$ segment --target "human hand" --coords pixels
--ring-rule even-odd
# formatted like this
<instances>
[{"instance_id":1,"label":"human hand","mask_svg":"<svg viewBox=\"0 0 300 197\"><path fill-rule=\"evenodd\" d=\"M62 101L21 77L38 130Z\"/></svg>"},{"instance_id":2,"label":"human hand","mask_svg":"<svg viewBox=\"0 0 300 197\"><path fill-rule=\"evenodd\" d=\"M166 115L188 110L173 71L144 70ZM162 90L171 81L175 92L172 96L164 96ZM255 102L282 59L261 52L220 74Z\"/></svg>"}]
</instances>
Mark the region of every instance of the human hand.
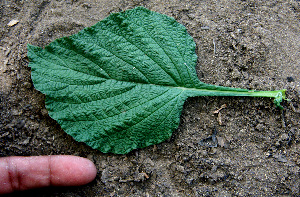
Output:
<instances>
[{"instance_id":1,"label":"human hand","mask_svg":"<svg viewBox=\"0 0 300 197\"><path fill-rule=\"evenodd\" d=\"M36 188L50 186L77 186L86 184L92 181L96 177L97 171L95 165L89 160L81 157L65 155L53 155L51 156L36 156L24 157L18 156L6 157L0 158L0 194L10 193L14 191L19 191Z\"/></svg>"}]
</instances>

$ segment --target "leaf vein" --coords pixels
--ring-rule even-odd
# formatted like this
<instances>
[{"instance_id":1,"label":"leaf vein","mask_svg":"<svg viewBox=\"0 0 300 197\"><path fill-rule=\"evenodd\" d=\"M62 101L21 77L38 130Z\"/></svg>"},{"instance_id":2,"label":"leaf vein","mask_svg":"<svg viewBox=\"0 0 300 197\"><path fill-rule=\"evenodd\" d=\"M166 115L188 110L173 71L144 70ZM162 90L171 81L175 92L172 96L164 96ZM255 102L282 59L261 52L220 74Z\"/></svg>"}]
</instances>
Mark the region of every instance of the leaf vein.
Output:
<instances>
[{"instance_id":1,"label":"leaf vein","mask_svg":"<svg viewBox=\"0 0 300 197\"><path fill-rule=\"evenodd\" d=\"M182 84L183 82L183 81L178 69L178 68L172 58L168 55L166 51L154 38L155 37L152 37L148 32L150 30L144 27L145 25L139 27L143 27L141 28L148 30L148 31L145 31L148 35L157 45L161 47L165 54L173 64L176 69L178 75L179 75L181 82ZM152 22L151 24L153 24Z\"/></svg>"},{"instance_id":2,"label":"leaf vein","mask_svg":"<svg viewBox=\"0 0 300 197\"><path fill-rule=\"evenodd\" d=\"M96 42L97 44L93 43L93 45L99 46L101 48L105 50L113 55L117 58L121 60L131 66L135 68L144 76L148 83L152 83L149 80L149 79L142 71L135 67L133 65L123 58L119 56L115 53L114 53L110 50L99 44L100 43L97 37L95 37L88 32L86 32L89 37L95 40L97 40L97 42Z\"/></svg>"},{"instance_id":3,"label":"leaf vein","mask_svg":"<svg viewBox=\"0 0 300 197\"><path fill-rule=\"evenodd\" d=\"M149 57L151 56L142 49L135 44L124 36L123 35L114 33L113 31L108 28L107 30L112 33L112 34L117 35L123 38L132 45L134 46L144 54L158 66L169 76L170 76L173 81L177 86L178 84L174 78L164 69L162 65L161 65L151 57Z\"/></svg>"},{"instance_id":4,"label":"leaf vein","mask_svg":"<svg viewBox=\"0 0 300 197\"><path fill-rule=\"evenodd\" d=\"M142 119L140 119L142 120L138 122L129 128L127 129L125 129L125 131L129 129L133 129L131 128L134 127L145 121L152 115L162 108L168 104L173 100L177 98L178 100L178 97L185 91L181 91L180 93L168 101L163 104L163 105L152 112L146 117Z\"/></svg>"},{"instance_id":5,"label":"leaf vein","mask_svg":"<svg viewBox=\"0 0 300 197\"><path fill-rule=\"evenodd\" d=\"M74 49L72 47L71 49L67 48L63 45L62 46L59 42L58 44L60 45L57 45L64 49L75 52L76 54L82 57L83 57L91 62L95 65L97 65L100 69L104 71L107 78L108 79L110 79L109 75L101 66L96 63L91 59L83 55L85 54L83 53L84 54L80 53ZM96 77L100 77L99 76L95 75L93 75L90 73L84 73L86 74L91 75ZM85 72L81 72L83 73Z\"/></svg>"}]
</instances>

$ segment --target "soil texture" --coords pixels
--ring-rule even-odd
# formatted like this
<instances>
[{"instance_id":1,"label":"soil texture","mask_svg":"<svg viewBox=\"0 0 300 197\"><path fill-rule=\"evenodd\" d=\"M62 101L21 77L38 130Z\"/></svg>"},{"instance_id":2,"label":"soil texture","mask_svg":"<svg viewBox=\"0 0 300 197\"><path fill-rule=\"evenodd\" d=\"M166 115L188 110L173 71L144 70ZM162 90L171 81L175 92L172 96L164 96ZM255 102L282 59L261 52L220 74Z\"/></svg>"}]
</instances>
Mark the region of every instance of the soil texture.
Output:
<instances>
[{"instance_id":1,"label":"soil texture","mask_svg":"<svg viewBox=\"0 0 300 197\"><path fill-rule=\"evenodd\" d=\"M35 189L21 193L14 193L9 196L18 196L22 195L51 197L86 196L300 196L300 35L300 2L296 0L134 0L128 1L122 0L0 0L0 157L18 155L22 156L68 154L90 158L99 170L96 179L88 185L77 187ZM283 102L283 110L276 109L270 98L220 97L198 97L188 99L185 103L179 128L175 130L170 140L160 144L137 150L125 155L104 154L76 141L64 132L56 122L49 117L44 103L46 98L33 87L26 48L28 43L43 47L58 38L71 35L103 19L111 13L130 9L137 6L143 6L149 9L172 17L185 26L197 45L196 52L198 56L197 72L200 80L206 83L225 86L262 90L287 89L287 98L291 100ZM224 106L216 115L212 112Z\"/></svg>"}]
</instances>

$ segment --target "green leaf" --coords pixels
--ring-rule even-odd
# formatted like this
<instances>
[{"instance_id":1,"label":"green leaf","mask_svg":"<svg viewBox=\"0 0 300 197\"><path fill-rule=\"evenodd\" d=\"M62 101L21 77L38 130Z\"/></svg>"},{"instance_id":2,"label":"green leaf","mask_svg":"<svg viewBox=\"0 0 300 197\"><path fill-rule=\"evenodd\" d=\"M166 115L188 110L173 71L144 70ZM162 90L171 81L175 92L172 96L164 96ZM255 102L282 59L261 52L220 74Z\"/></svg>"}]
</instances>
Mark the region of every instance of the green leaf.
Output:
<instances>
[{"instance_id":1,"label":"green leaf","mask_svg":"<svg viewBox=\"0 0 300 197\"><path fill-rule=\"evenodd\" d=\"M195 51L195 44L192 38L187 32L185 27L177 22L172 18L146 9L141 6L134 9L119 13L115 13L91 27L86 28L74 35L55 40L43 49L32 45L28 45L28 55L32 72L32 78L35 88L46 95L46 105L50 116L58 122L64 130L76 140L84 142L93 148L105 153L110 152L124 155L134 149L141 148L162 142L170 137L179 124L183 103L188 97L199 96L256 96L275 97L278 107L286 90L265 92L251 91L243 89L237 89L211 85L199 81L195 69L197 58Z\"/></svg>"}]
</instances>

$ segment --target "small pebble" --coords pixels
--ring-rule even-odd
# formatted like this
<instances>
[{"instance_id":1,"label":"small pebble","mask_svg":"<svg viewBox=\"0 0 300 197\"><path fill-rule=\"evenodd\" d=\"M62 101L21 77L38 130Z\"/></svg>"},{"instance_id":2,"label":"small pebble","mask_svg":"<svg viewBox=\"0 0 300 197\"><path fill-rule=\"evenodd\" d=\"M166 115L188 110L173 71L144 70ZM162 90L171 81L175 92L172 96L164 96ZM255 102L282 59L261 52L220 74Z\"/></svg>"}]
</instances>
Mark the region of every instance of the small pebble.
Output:
<instances>
[{"instance_id":1,"label":"small pebble","mask_svg":"<svg viewBox=\"0 0 300 197\"><path fill-rule=\"evenodd\" d=\"M208 26L202 26L201 29L204 30L209 30L211 28Z\"/></svg>"},{"instance_id":2,"label":"small pebble","mask_svg":"<svg viewBox=\"0 0 300 197\"><path fill-rule=\"evenodd\" d=\"M30 89L32 86L33 85L29 82L24 82L23 84L25 88Z\"/></svg>"},{"instance_id":3,"label":"small pebble","mask_svg":"<svg viewBox=\"0 0 300 197\"><path fill-rule=\"evenodd\" d=\"M45 109L41 109L41 113L43 116L47 116L48 114L48 113L47 109L43 108Z\"/></svg>"},{"instance_id":4,"label":"small pebble","mask_svg":"<svg viewBox=\"0 0 300 197\"><path fill-rule=\"evenodd\" d=\"M19 120L15 125L15 127L19 129L23 127L25 125L25 121L23 120Z\"/></svg>"},{"instance_id":5,"label":"small pebble","mask_svg":"<svg viewBox=\"0 0 300 197\"><path fill-rule=\"evenodd\" d=\"M11 27L19 23L19 21L15 19L11 20L7 25L7 26Z\"/></svg>"},{"instance_id":6,"label":"small pebble","mask_svg":"<svg viewBox=\"0 0 300 197\"><path fill-rule=\"evenodd\" d=\"M287 77L287 81L290 82L294 82L294 78L292 77Z\"/></svg>"}]
</instances>

